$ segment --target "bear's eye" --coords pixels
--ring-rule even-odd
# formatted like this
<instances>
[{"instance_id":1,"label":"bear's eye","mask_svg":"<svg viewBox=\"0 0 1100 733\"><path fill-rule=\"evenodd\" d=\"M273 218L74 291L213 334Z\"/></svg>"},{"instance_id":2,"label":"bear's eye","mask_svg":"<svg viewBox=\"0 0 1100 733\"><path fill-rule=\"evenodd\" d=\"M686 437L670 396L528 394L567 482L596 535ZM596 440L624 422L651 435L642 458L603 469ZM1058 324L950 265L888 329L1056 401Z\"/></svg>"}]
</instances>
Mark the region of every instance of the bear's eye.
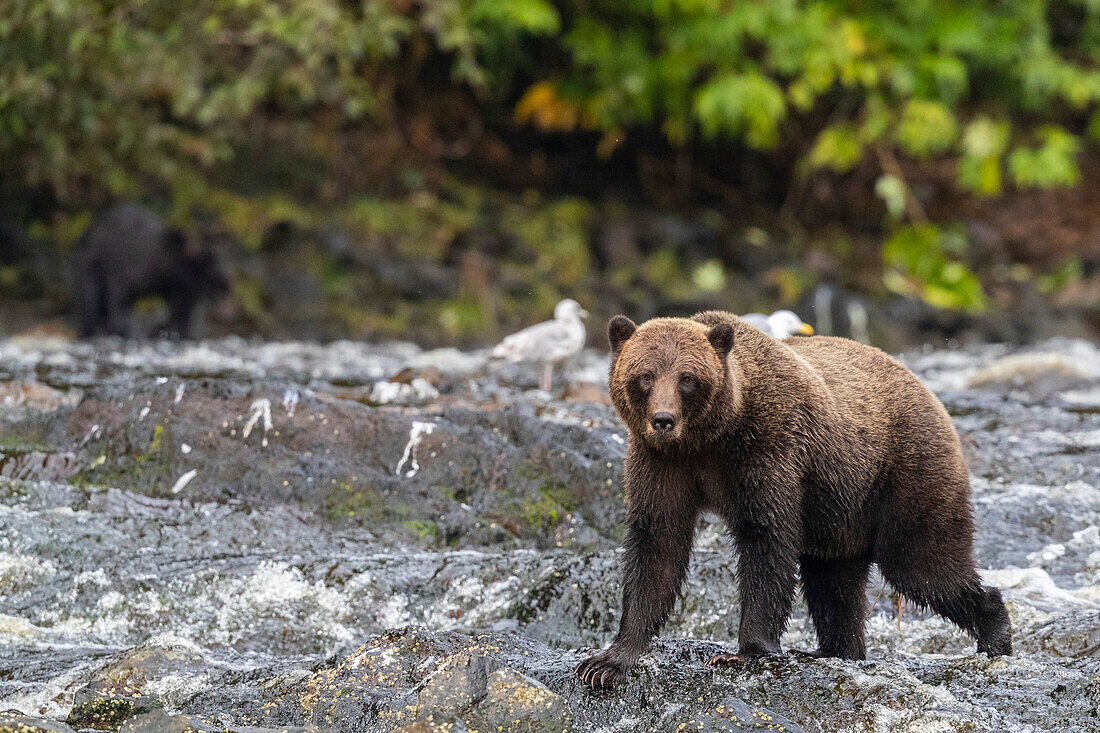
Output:
<instances>
[{"instance_id":1,"label":"bear's eye","mask_svg":"<svg viewBox=\"0 0 1100 733\"><path fill-rule=\"evenodd\" d=\"M680 376L679 386L681 390L685 392L693 392L698 386L698 381L694 376L687 374Z\"/></svg>"},{"instance_id":2,"label":"bear's eye","mask_svg":"<svg viewBox=\"0 0 1100 733\"><path fill-rule=\"evenodd\" d=\"M653 376L646 374L638 377L636 384L638 389L643 392L647 392L653 387Z\"/></svg>"}]
</instances>

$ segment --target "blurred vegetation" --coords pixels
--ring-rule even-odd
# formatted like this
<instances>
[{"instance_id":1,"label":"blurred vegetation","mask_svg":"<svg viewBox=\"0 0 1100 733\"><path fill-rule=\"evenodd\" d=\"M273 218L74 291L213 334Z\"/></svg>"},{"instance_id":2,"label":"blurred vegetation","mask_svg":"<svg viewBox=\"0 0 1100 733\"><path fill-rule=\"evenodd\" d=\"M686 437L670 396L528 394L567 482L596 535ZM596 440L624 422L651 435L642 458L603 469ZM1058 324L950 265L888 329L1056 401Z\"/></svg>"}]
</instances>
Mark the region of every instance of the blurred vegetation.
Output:
<instances>
[{"instance_id":1,"label":"blurred vegetation","mask_svg":"<svg viewBox=\"0 0 1100 733\"><path fill-rule=\"evenodd\" d=\"M768 0L363 0L8 0L0 5L0 167L6 215L66 247L109 200L147 200L178 223L203 222L255 251L267 247L273 227L290 224L304 236L326 315L343 321L350 333L402 332L426 321L439 339L480 336L546 313L561 295L606 299L635 310L702 301L739 309L795 300L823 277L872 297L904 296L941 308L980 312L998 303L963 218L981 218L989 203L1044 190L1085 190L1100 141L1100 1L1046 0L868 2ZM384 275L355 276L320 234L339 230L352 238L353 261L438 262L457 276L456 285L420 296ZM1072 243L1024 258L1045 293L1075 283L1095 248ZM236 294L259 328L270 318L268 272L239 272ZM597 243L608 222L634 221L634 240L656 240L618 253ZM660 217L671 214L709 234L668 238ZM756 247L779 253L756 270L743 264ZM638 212L655 212L647 235Z\"/></svg>"}]
</instances>

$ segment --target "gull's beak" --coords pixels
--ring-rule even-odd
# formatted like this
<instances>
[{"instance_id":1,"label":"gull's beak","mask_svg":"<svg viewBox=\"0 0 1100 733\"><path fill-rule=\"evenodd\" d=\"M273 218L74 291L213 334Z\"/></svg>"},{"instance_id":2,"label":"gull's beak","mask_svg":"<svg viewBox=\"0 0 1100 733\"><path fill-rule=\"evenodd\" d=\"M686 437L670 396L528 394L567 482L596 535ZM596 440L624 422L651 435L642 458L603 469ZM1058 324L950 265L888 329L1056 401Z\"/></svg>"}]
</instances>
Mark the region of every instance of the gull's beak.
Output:
<instances>
[{"instance_id":1,"label":"gull's beak","mask_svg":"<svg viewBox=\"0 0 1100 733\"><path fill-rule=\"evenodd\" d=\"M590 315L588 311L582 308L579 312L579 316L582 318L586 318Z\"/></svg>"},{"instance_id":2,"label":"gull's beak","mask_svg":"<svg viewBox=\"0 0 1100 733\"><path fill-rule=\"evenodd\" d=\"M800 326L798 332L804 335L813 335L814 329L810 324L803 322Z\"/></svg>"}]
</instances>

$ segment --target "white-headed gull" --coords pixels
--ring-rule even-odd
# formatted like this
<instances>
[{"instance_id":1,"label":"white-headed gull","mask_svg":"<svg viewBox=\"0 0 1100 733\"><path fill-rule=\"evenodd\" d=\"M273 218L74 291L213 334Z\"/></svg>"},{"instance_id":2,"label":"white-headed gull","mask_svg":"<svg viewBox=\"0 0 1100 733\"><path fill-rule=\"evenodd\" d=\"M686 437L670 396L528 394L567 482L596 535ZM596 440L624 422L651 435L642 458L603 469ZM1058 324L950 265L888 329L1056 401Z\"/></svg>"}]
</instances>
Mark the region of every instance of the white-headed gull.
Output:
<instances>
[{"instance_id":1,"label":"white-headed gull","mask_svg":"<svg viewBox=\"0 0 1100 733\"><path fill-rule=\"evenodd\" d=\"M760 313L749 313L739 317L756 328L777 339L783 339L795 334L812 335L814 331L813 327L803 321L793 312L789 310L779 310L767 316Z\"/></svg>"}]
</instances>

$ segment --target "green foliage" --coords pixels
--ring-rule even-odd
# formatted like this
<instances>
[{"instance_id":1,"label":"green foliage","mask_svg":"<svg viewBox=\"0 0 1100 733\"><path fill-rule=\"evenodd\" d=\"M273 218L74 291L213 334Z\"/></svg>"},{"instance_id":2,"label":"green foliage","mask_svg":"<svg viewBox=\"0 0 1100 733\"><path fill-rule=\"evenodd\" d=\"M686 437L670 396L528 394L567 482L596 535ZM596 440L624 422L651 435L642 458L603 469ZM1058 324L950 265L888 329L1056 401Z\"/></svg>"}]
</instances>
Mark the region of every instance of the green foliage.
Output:
<instances>
[{"instance_id":1,"label":"green foliage","mask_svg":"<svg viewBox=\"0 0 1100 733\"><path fill-rule=\"evenodd\" d=\"M560 26L560 17L553 5L543 0L475 0L470 7L467 17L471 23L494 29L499 32L528 33L535 35L546 35L558 33Z\"/></svg>"},{"instance_id":2,"label":"green foliage","mask_svg":"<svg viewBox=\"0 0 1100 733\"><path fill-rule=\"evenodd\" d=\"M908 194L908 190L903 180L895 175L884 175L877 180L875 186L875 193L885 204L888 212L893 219L901 219L905 212Z\"/></svg>"},{"instance_id":3,"label":"green foliage","mask_svg":"<svg viewBox=\"0 0 1100 733\"><path fill-rule=\"evenodd\" d=\"M974 151L975 137L991 134L999 138L1011 132L1007 119L1026 115L1043 123L1081 124L1078 111L1091 111L1100 97L1100 73L1089 60L1100 51L1100 36L1095 32L1100 11L1093 3L1082 10L1051 2L1018 0L995 4L927 0L902 6L845 2L722 2L665 0L654 1L586 3L584 12L573 12L573 3L559 2L563 48L570 55L558 64L534 74L534 85L552 79L583 112L578 124L605 132L657 126L674 146L688 144L695 128L705 136L805 157L810 168L851 171L884 134L901 153L924 160L949 155L960 161L959 186L987 195L1000 192L1003 143L983 153ZM814 129L814 111L827 112L830 123L823 129ZM971 135L963 151L954 147L961 127ZM1013 177L1017 185L1051 185L1028 176ZM1028 135L1026 124L1015 132Z\"/></svg>"},{"instance_id":4,"label":"green foliage","mask_svg":"<svg viewBox=\"0 0 1100 733\"><path fill-rule=\"evenodd\" d=\"M151 182L174 184L206 177L217 163L232 159L234 143L248 135L250 122L274 107L295 115L325 107L352 121L379 108L375 68L397 55L411 27L409 21L373 2L352 8L342 3L244 0L204 0L182 3L143 0L48 2L13 0L0 4L0 165L28 186L49 186L64 201L96 200L109 195L135 195Z\"/></svg>"},{"instance_id":5,"label":"green foliage","mask_svg":"<svg viewBox=\"0 0 1100 733\"><path fill-rule=\"evenodd\" d=\"M723 266L720 260L712 259L701 263L697 266L692 274L692 285L701 292L714 292L721 291L726 285L726 278Z\"/></svg>"},{"instance_id":6,"label":"green foliage","mask_svg":"<svg viewBox=\"0 0 1100 733\"><path fill-rule=\"evenodd\" d=\"M696 95L694 107L704 134L714 137L722 135L743 136L750 146L758 148L772 148L778 143L779 135L778 126L785 114L786 108L782 90L772 81L758 74L730 74L718 78L703 86Z\"/></svg>"},{"instance_id":7,"label":"green foliage","mask_svg":"<svg viewBox=\"0 0 1100 733\"><path fill-rule=\"evenodd\" d=\"M813 168L828 168L838 173L844 173L851 169L861 160L864 150L857 131L851 125L839 124L828 127L821 131L808 155L808 163Z\"/></svg>"},{"instance_id":8,"label":"green foliage","mask_svg":"<svg viewBox=\"0 0 1100 733\"><path fill-rule=\"evenodd\" d=\"M773 0L435 0L431 2L312 0L69 0L0 2L0 168L7 189L48 189L63 209L47 223L54 238L70 243L88 220L86 211L118 197L157 197L176 221L210 212L238 241L259 248L264 228L278 220L318 228L334 222L391 244L402 257L445 257L458 233L487 228L508 233L518 243L501 276L534 283L528 294L544 310L559 294L589 287L591 205L577 199L502 205L442 195L446 154L433 152L434 133L452 123L450 102L495 141L566 134L604 158L631 145L659 155L698 151L760 149L778 172L855 177L885 203L891 228L905 223L915 201L905 178L916 160L952 172L959 190L994 197L1009 187L1079 186L1082 145L1100 144L1100 4L1073 0L1005 0L995 3L924 0L906 3ZM897 229L885 251L890 286L951 307L980 308L984 301L976 281L942 234L920 227ZM713 293L729 286L721 262L685 264L669 251L644 252L634 273L620 276L642 290L655 280ZM488 309L468 286L448 303L433 304L433 316L448 333L463 334L513 308L507 297ZM356 298L354 283L322 272L326 290L345 306ZM241 290L247 309L258 314L262 295L245 283ZM10 285L16 274L0 268L0 285ZM402 149L379 152L379 140Z\"/></svg>"},{"instance_id":9,"label":"green foliage","mask_svg":"<svg viewBox=\"0 0 1100 733\"><path fill-rule=\"evenodd\" d=\"M966 250L966 242L960 233L942 230L934 225L903 226L891 236L883 246L884 282L889 289L900 294L918 297L935 306L974 312L983 310L988 303L980 282L962 258Z\"/></svg>"},{"instance_id":10,"label":"green foliage","mask_svg":"<svg viewBox=\"0 0 1100 733\"><path fill-rule=\"evenodd\" d=\"M1002 185L1002 172L1001 159L1008 145L1010 133L1010 127L1007 122L998 122L985 117L979 117L968 124L962 134L962 156L959 162L957 175L958 183L961 187L982 195L994 195L1001 192Z\"/></svg>"},{"instance_id":11,"label":"green foliage","mask_svg":"<svg viewBox=\"0 0 1100 733\"><path fill-rule=\"evenodd\" d=\"M954 115L941 103L936 101L912 99L908 101L903 110L895 132L895 137L902 150L913 157L922 158L929 158L946 151L952 144L956 136L956 123Z\"/></svg>"},{"instance_id":12,"label":"green foliage","mask_svg":"<svg viewBox=\"0 0 1100 733\"><path fill-rule=\"evenodd\" d=\"M1058 293L1070 285L1080 280L1084 274L1084 269L1080 258L1075 257L1068 260L1064 264L1050 272L1039 275L1037 279L1037 284L1041 292L1048 294Z\"/></svg>"},{"instance_id":13,"label":"green foliage","mask_svg":"<svg viewBox=\"0 0 1100 733\"><path fill-rule=\"evenodd\" d=\"M564 288L578 285L592 268L588 243L588 229L593 217L592 206L583 200L570 198L544 203L533 196L527 196L529 206L510 206L505 209L500 225L503 232L514 235L533 263L539 279Z\"/></svg>"},{"instance_id":14,"label":"green foliage","mask_svg":"<svg viewBox=\"0 0 1100 733\"><path fill-rule=\"evenodd\" d=\"M1078 138L1055 126L1049 126L1040 129L1037 133L1040 144L1035 148L1019 147L1009 155L1008 163L1014 180L1018 185L1045 188L1076 185L1081 175L1075 159L1081 146Z\"/></svg>"},{"instance_id":15,"label":"green foliage","mask_svg":"<svg viewBox=\"0 0 1100 733\"><path fill-rule=\"evenodd\" d=\"M958 155L960 186L987 195L998 193L1009 116L1036 120L1034 129L1020 124L1008 165L1015 185L1043 187L1076 183L1076 137L1100 100L1100 72L1092 61L1100 52L1100 9L1094 3L1012 0L994 4L932 0L896 5L830 0L727 3L716 0L601 0L581 5L565 0L438 0L433 3L225 0L179 3L143 0L44 2L13 0L0 4L0 165L22 185L47 185L65 201L98 201L108 196L133 195L158 182L199 202L219 165L233 161L260 116L295 121L301 141L311 139L311 132L391 119L394 88L428 58L448 65L450 79L475 91L488 117L514 107L527 89L541 85L542 101L556 105L551 130L579 126L605 133L605 147L641 128L654 128L678 147L701 135L784 152L840 174L853 168L884 131L900 152L919 158ZM960 126L964 129L961 150L953 148ZM814 125L827 112L828 127Z\"/></svg>"}]
</instances>

